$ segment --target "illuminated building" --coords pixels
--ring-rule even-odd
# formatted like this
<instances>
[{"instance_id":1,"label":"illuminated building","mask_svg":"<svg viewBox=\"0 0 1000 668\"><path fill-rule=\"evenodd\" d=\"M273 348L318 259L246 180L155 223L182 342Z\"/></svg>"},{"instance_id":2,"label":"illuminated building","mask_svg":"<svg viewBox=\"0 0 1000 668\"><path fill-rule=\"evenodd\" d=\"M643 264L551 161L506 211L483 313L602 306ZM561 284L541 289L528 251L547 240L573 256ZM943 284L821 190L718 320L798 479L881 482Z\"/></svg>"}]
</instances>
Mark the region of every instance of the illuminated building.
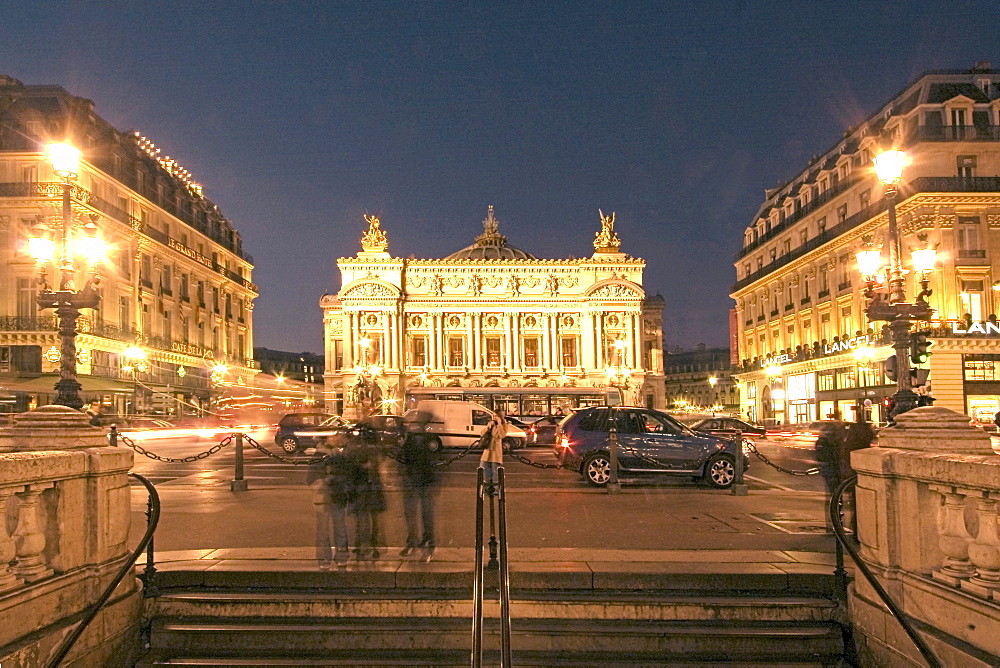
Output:
<instances>
[{"instance_id":1,"label":"illuminated building","mask_svg":"<svg viewBox=\"0 0 1000 668\"><path fill-rule=\"evenodd\" d=\"M8 413L51 401L60 354L54 316L38 309L37 269L27 246L27 238L48 236L61 222L61 186L45 154L49 142L70 142L83 152L71 193L72 228L88 226L108 243L108 254L100 269L99 307L83 310L76 339L79 378L84 400L101 399L109 412L188 412L208 402L212 393L211 368L225 363L229 380L250 382L257 369L252 359L252 309L257 290L251 280L252 258L243 251L240 235L181 165L160 153L150 140L136 132L120 132L97 115L91 101L73 96L59 86L26 86L11 77L0 76L0 250L4 271L0 273L0 398ZM123 353L135 345L147 352L144 365L133 365Z\"/></svg>"},{"instance_id":2,"label":"illuminated building","mask_svg":"<svg viewBox=\"0 0 1000 668\"><path fill-rule=\"evenodd\" d=\"M903 149L908 159L896 201L908 295L919 291L909 251L936 247L937 263L929 278L933 292L928 301L935 312L933 320L916 326L930 331L931 355L917 372L918 394L934 397L935 404L982 418L1000 410L1000 331L987 331L1000 305L1000 183L1000 74L984 62L965 72L931 72L921 76L862 123L848 129L830 150L816 156L791 180L766 192L766 199L744 233L743 246L735 261L737 281L730 292L737 305L735 327L744 413L762 420L793 423L825 418L837 410L849 420L856 406L871 401L876 419L885 416L883 401L895 391L895 384L885 374L885 360L893 354L879 321L869 322L855 254L861 249L887 246L888 206L871 160L885 148Z\"/></svg>"},{"instance_id":3,"label":"illuminated building","mask_svg":"<svg viewBox=\"0 0 1000 668\"><path fill-rule=\"evenodd\" d=\"M664 367L666 406L670 409L700 412L711 412L713 407L724 413L736 413L740 411L739 389L733 378L730 350L726 348L708 348L703 344L698 344L697 349L666 353L664 357Z\"/></svg>"},{"instance_id":4,"label":"illuminated building","mask_svg":"<svg viewBox=\"0 0 1000 668\"><path fill-rule=\"evenodd\" d=\"M391 411L418 388L455 388L456 395L490 401L513 412L538 413L577 404L586 392L599 394L611 385L624 389L623 401L663 408L662 341L662 297L647 297L641 283L645 261L625 255L613 227L615 216L603 216L591 257L580 259L539 259L506 243L490 206L482 234L471 245L441 259L403 259L389 255L387 236L378 219L371 216L357 257L339 259L341 290L319 300L324 316L327 403L330 410L352 413L352 394L374 392L374 400L386 402L375 410Z\"/></svg>"}]
</instances>

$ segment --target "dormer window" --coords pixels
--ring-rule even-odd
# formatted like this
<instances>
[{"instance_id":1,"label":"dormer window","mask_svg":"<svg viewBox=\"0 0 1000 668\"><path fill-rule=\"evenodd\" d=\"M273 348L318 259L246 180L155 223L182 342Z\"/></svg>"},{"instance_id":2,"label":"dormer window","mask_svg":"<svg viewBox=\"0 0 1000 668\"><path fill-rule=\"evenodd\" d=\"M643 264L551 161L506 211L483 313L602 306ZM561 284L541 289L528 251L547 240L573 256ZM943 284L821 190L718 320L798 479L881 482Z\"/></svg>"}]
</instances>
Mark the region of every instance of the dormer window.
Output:
<instances>
[{"instance_id":1,"label":"dormer window","mask_svg":"<svg viewBox=\"0 0 1000 668\"><path fill-rule=\"evenodd\" d=\"M829 179L825 177L819 181L819 193L822 194L826 192L829 188Z\"/></svg>"}]
</instances>

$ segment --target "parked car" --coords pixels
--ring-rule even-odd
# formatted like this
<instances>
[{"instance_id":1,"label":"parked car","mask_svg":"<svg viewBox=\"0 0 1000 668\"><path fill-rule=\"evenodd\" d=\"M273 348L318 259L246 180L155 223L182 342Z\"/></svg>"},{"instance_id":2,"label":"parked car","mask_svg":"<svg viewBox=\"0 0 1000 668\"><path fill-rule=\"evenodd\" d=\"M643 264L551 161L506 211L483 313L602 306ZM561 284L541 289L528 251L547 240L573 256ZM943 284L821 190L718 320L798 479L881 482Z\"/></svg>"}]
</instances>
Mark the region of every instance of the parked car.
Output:
<instances>
[{"instance_id":1,"label":"parked car","mask_svg":"<svg viewBox=\"0 0 1000 668\"><path fill-rule=\"evenodd\" d=\"M428 446L431 451L436 451L444 447L468 447L470 443L480 439L493 415L492 411L477 403L457 400L421 400L402 417L406 423L414 422L419 420L424 422L423 428L429 435ZM512 423L503 442L507 448L515 449L525 445L527 434Z\"/></svg>"},{"instance_id":2,"label":"parked car","mask_svg":"<svg viewBox=\"0 0 1000 668\"><path fill-rule=\"evenodd\" d=\"M339 416L323 413L292 413L284 416L279 422L275 433L274 442L286 453L292 454L310 447L314 447L323 439L336 433L341 428L345 427L349 424Z\"/></svg>"},{"instance_id":3,"label":"parked car","mask_svg":"<svg viewBox=\"0 0 1000 668\"><path fill-rule=\"evenodd\" d=\"M756 425L752 425L742 420L729 417L715 417L701 420L690 426L693 431L710 433L717 432L729 432L738 430L745 436L765 437L767 433L766 428Z\"/></svg>"},{"instance_id":4,"label":"parked car","mask_svg":"<svg viewBox=\"0 0 1000 668\"><path fill-rule=\"evenodd\" d=\"M564 420L568 416L558 415L549 415L541 418L531 424L527 432L529 444L546 445L554 445L556 442L556 434L559 423Z\"/></svg>"},{"instance_id":5,"label":"parked car","mask_svg":"<svg viewBox=\"0 0 1000 668\"><path fill-rule=\"evenodd\" d=\"M386 447L396 447L402 444L406 436L406 427L402 416L394 415L374 415L360 421L354 428L364 425L373 429L377 433L378 443Z\"/></svg>"},{"instance_id":6,"label":"parked car","mask_svg":"<svg viewBox=\"0 0 1000 668\"><path fill-rule=\"evenodd\" d=\"M610 426L614 420L620 446L618 454L619 470L624 475L665 475L689 477L706 482L716 488L728 488L734 482L736 456L743 456L744 471L749 468L749 458L734 438L698 434L667 414L655 410L636 407L592 407L578 411L560 424L556 436L560 451L560 461L565 467L579 471L588 483L597 486L607 484L610 473L610 459L608 442Z\"/></svg>"}]
</instances>

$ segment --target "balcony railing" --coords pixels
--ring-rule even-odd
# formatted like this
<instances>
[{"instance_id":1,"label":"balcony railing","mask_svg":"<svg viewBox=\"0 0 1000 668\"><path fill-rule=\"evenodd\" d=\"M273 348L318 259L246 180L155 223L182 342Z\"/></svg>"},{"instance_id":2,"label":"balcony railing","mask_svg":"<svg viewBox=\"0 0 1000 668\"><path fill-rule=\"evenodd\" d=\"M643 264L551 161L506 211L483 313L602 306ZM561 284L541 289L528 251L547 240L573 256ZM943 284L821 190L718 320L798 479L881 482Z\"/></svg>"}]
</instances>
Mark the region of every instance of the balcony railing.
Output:
<instances>
[{"instance_id":1,"label":"balcony railing","mask_svg":"<svg viewBox=\"0 0 1000 668\"><path fill-rule=\"evenodd\" d=\"M919 141L1000 141L1000 126L988 126L984 127L974 126L950 126L936 127L920 126L907 135L907 142Z\"/></svg>"},{"instance_id":2,"label":"balcony railing","mask_svg":"<svg viewBox=\"0 0 1000 668\"><path fill-rule=\"evenodd\" d=\"M838 291L843 291L849 289L852 285L852 281L848 280L838 284Z\"/></svg>"},{"instance_id":3,"label":"balcony railing","mask_svg":"<svg viewBox=\"0 0 1000 668\"><path fill-rule=\"evenodd\" d=\"M822 246L886 210L884 198L849 217L843 222L814 237L785 255L738 281L731 287L731 292L736 292L746 287L813 250ZM971 192L1000 192L1000 177L920 177L901 187L900 200L924 193Z\"/></svg>"},{"instance_id":4,"label":"balcony railing","mask_svg":"<svg viewBox=\"0 0 1000 668\"><path fill-rule=\"evenodd\" d=\"M823 290L818 293L817 298L819 300L824 300L822 299L827 298L831 295L829 290Z\"/></svg>"}]
</instances>

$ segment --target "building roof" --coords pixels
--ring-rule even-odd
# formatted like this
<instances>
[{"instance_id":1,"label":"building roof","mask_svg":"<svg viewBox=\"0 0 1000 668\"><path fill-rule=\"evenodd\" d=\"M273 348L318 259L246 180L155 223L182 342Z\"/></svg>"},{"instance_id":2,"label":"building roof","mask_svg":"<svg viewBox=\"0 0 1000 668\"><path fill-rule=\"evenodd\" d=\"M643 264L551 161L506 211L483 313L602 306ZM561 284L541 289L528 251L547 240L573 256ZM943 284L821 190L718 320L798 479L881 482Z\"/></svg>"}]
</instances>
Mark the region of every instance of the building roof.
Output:
<instances>
[{"instance_id":1,"label":"building roof","mask_svg":"<svg viewBox=\"0 0 1000 668\"><path fill-rule=\"evenodd\" d=\"M940 104L960 95L967 97L976 102L983 103L988 103L990 100L983 90L972 83L932 83L929 88L928 98L927 102L933 104Z\"/></svg>"},{"instance_id":2,"label":"building roof","mask_svg":"<svg viewBox=\"0 0 1000 668\"><path fill-rule=\"evenodd\" d=\"M484 228L484 233L476 238L475 243L447 256L446 260L533 260L537 258L531 254L508 244L506 237L498 233L498 220L494 217L493 206L489 205L487 218L483 220Z\"/></svg>"}]
</instances>

